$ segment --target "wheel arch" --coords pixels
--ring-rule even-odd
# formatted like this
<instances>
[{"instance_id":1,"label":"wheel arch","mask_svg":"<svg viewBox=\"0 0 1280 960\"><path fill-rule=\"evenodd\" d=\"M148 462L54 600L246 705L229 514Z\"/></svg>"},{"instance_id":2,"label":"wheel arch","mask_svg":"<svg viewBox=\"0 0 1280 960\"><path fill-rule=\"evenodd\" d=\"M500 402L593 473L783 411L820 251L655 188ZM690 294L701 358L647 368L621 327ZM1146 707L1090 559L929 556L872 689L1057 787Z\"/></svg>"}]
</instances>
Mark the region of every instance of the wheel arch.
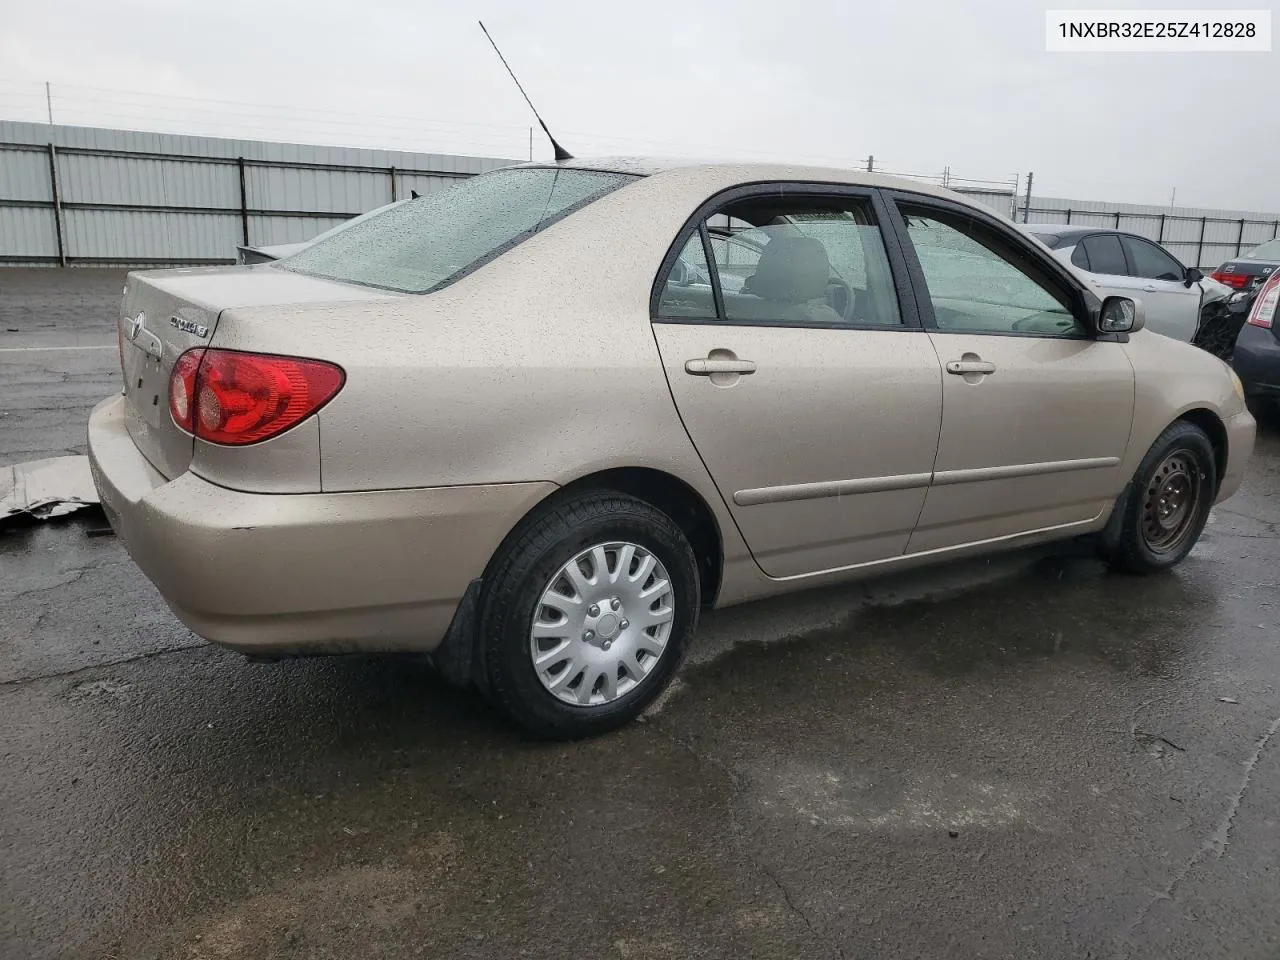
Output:
<instances>
[{"instance_id":1,"label":"wheel arch","mask_svg":"<svg viewBox=\"0 0 1280 960\"><path fill-rule=\"evenodd\" d=\"M1216 485L1220 486L1224 478L1229 454L1227 431L1224 423L1216 413L1206 407L1196 407L1184 412L1177 417L1174 422L1183 421L1198 427L1208 436L1214 453L1216 478Z\"/></svg>"},{"instance_id":2,"label":"wheel arch","mask_svg":"<svg viewBox=\"0 0 1280 960\"><path fill-rule=\"evenodd\" d=\"M680 527L693 549L697 563L704 607L714 606L722 581L724 561L724 543L719 523L713 511L702 495L685 481L668 472L650 467L620 467L602 470L581 476L566 484L546 499L543 503L587 490L611 490L633 496L663 511Z\"/></svg>"}]
</instances>

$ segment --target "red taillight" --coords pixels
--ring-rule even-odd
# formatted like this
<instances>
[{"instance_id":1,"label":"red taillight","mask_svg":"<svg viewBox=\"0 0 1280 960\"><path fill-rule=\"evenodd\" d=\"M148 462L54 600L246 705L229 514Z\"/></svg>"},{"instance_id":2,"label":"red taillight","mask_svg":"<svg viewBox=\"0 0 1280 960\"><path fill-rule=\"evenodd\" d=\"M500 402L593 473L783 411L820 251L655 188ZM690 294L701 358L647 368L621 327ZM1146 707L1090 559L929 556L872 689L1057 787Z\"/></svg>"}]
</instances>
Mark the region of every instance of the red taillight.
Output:
<instances>
[{"instance_id":1,"label":"red taillight","mask_svg":"<svg viewBox=\"0 0 1280 960\"><path fill-rule=\"evenodd\" d=\"M193 408L195 395L197 374L205 349L195 349L183 353L176 362L170 377L169 390L169 404L171 415L176 425L188 433L193 433Z\"/></svg>"},{"instance_id":2,"label":"red taillight","mask_svg":"<svg viewBox=\"0 0 1280 960\"><path fill-rule=\"evenodd\" d=\"M1247 320L1248 324L1264 328L1272 328L1280 297L1280 271L1277 271L1263 286L1257 295Z\"/></svg>"},{"instance_id":3,"label":"red taillight","mask_svg":"<svg viewBox=\"0 0 1280 960\"><path fill-rule=\"evenodd\" d=\"M342 386L346 375L340 367L323 361L209 348L193 348L180 356L170 377L170 413L177 426L203 440L222 445L244 445L259 442L284 432L309 417L332 398Z\"/></svg>"},{"instance_id":4,"label":"red taillight","mask_svg":"<svg viewBox=\"0 0 1280 960\"><path fill-rule=\"evenodd\" d=\"M1251 278L1246 274L1228 273L1218 270L1211 274L1211 279L1239 290L1245 287L1249 284Z\"/></svg>"}]
</instances>

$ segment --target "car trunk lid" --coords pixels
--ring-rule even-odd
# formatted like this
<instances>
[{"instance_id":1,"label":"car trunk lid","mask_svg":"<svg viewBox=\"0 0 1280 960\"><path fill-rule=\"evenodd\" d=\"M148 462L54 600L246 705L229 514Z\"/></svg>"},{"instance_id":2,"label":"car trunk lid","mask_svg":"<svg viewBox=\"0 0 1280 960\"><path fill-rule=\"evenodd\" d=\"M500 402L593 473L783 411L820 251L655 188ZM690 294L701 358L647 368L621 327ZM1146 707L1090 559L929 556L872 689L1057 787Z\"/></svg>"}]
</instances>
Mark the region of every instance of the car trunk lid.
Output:
<instances>
[{"instance_id":1,"label":"car trunk lid","mask_svg":"<svg viewBox=\"0 0 1280 960\"><path fill-rule=\"evenodd\" d=\"M1225 262L1211 274L1211 278L1236 290L1248 290L1264 281L1275 270L1277 265L1271 262L1240 258Z\"/></svg>"},{"instance_id":2,"label":"car trunk lid","mask_svg":"<svg viewBox=\"0 0 1280 960\"><path fill-rule=\"evenodd\" d=\"M158 472L171 479L188 470L193 455L195 439L175 424L169 410L169 379L179 355L192 348L210 345L223 309L290 304L388 299L391 295L384 291L318 279L265 266L182 270L129 274L119 324L127 428L136 446Z\"/></svg>"}]
</instances>

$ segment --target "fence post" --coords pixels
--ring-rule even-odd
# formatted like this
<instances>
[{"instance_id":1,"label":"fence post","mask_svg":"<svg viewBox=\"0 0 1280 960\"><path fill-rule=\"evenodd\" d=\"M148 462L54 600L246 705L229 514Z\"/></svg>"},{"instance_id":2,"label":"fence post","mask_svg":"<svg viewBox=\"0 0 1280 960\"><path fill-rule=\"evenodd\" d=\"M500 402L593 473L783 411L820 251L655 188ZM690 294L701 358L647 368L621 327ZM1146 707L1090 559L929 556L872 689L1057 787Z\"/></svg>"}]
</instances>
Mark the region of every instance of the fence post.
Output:
<instances>
[{"instance_id":1,"label":"fence post","mask_svg":"<svg viewBox=\"0 0 1280 960\"><path fill-rule=\"evenodd\" d=\"M1066 224L1069 225L1071 224L1071 218L1073 212L1071 208L1066 209Z\"/></svg>"},{"instance_id":2,"label":"fence post","mask_svg":"<svg viewBox=\"0 0 1280 960\"><path fill-rule=\"evenodd\" d=\"M1243 241L1243 237L1246 221L1242 218L1239 222L1239 227L1236 245L1235 257L1239 257L1241 253Z\"/></svg>"},{"instance_id":3,"label":"fence post","mask_svg":"<svg viewBox=\"0 0 1280 960\"><path fill-rule=\"evenodd\" d=\"M1203 251L1204 239L1206 228L1207 217L1201 216L1201 228L1198 241L1196 266L1199 267L1203 261Z\"/></svg>"},{"instance_id":4,"label":"fence post","mask_svg":"<svg viewBox=\"0 0 1280 960\"><path fill-rule=\"evenodd\" d=\"M245 163L244 157L238 157L237 162L239 175L240 209L243 245L248 246L250 242Z\"/></svg>"},{"instance_id":5,"label":"fence post","mask_svg":"<svg viewBox=\"0 0 1280 960\"><path fill-rule=\"evenodd\" d=\"M1116 211L1114 217L1114 228L1119 229L1120 225L1120 221L1121 215L1119 211Z\"/></svg>"},{"instance_id":6,"label":"fence post","mask_svg":"<svg viewBox=\"0 0 1280 960\"><path fill-rule=\"evenodd\" d=\"M869 155L867 161L866 172L874 172L874 155Z\"/></svg>"},{"instance_id":7,"label":"fence post","mask_svg":"<svg viewBox=\"0 0 1280 960\"><path fill-rule=\"evenodd\" d=\"M1280 218L1273 223L1273 239L1280 238Z\"/></svg>"},{"instance_id":8,"label":"fence post","mask_svg":"<svg viewBox=\"0 0 1280 960\"><path fill-rule=\"evenodd\" d=\"M1034 172L1032 171L1028 173L1028 178L1026 186L1025 199L1023 215L1023 223L1029 222L1030 205L1031 201Z\"/></svg>"},{"instance_id":9,"label":"fence post","mask_svg":"<svg viewBox=\"0 0 1280 960\"><path fill-rule=\"evenodd\" d=\"M395 165L388 168L390 183L390 199L392 203L396 202L397 198L396 169Z\"/></svg>"},{"instance_id":10,"label":"fence post","mask_svg":"<svg viewBox=\"0 0 1280 960\"><path fill-rule=\"evenodd\" d=\"M58 181L56 146L50 141L48 148L51 193L55 224L55 230L59 265L64 267L68 264L64 244L63 219Z\"/></svg>"},{"instance_id":11,"label":"fence post","mask_svg":"<svg viewBox=\"0 0 1280 960\"><path fill-rule=\"evenodd\" d=\"M1160 220L1159 231L1157 241L1162 243L1164 239L1166 223L1166 215L1160 214Z\"/></svg>"}]
</instances>

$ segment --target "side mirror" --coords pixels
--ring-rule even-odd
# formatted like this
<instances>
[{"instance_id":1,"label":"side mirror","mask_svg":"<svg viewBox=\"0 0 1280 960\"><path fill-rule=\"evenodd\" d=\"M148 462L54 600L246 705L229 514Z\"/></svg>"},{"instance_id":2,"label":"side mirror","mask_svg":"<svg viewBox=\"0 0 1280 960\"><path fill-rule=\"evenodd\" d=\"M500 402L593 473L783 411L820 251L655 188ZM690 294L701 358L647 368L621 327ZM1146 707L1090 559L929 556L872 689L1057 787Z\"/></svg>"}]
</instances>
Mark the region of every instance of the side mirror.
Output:
<instances>
[{"instance_id":1,"label":"side mirror","mask_svg":"<svg viewBox=\"0 0 1280 960\"><path fill-rule=\"evenodd\" d=\"M1145 327L1145 308L1141 300L1111 295L1104 300L1099 315L1098 328L1100 333L1135 333Z\"/></svg>"},{"instance_id":2,"label":"side mirror","mask_svg":"<svg viewBox=\"0 0 1280 960\"><path fill-rule=\"evenodd\" d=\"M1184 283L1188 287L1204 278L1204 276L1201 271L1194 267L1186 268Z\"/></svg>"}]
</instances>

